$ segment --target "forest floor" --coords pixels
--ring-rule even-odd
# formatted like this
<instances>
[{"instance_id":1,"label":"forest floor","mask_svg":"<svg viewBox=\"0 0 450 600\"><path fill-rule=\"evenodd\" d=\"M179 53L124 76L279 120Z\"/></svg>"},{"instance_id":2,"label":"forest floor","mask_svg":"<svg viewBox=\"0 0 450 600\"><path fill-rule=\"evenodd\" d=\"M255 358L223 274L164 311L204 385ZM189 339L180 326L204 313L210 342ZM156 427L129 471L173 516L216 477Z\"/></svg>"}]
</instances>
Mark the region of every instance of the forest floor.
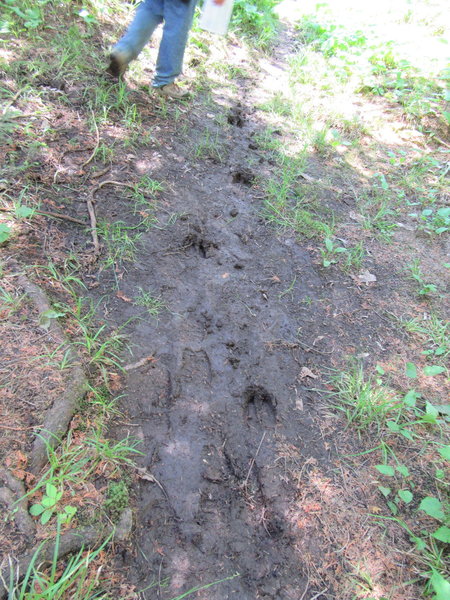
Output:
<instances>
[{"instance_id":1,"label":"forest floor","mask_svg":"<svg viewBox=\"0 0 450 600\"><path fill-rule=\"evenodd\" d=\"M355 68L369 45L359 29L329 28L330 13L289 15L269 50L256 49L235 34L219 39L194 28L187 53L185 77L194 91L190 99L179 103L157 98L147 90L158 42L156 38L120 83L107 77L104 50L118 35L129 12L105 1L103 11L83 20L74 13L63 28L50 2L41 24L4 37L0 86L3 103L0 197L0 313L2 333L0 376L0 497L7 517L0 522L0 539L5 566L38 547L41 540L95 529L99 535L76 555L85 561L59 597L174 598L189 592L197 599L282 600L368 599L411 600L428 596L443 600L449 589L448 406L450 344L448 334L449 130L440 85L400 61L411 47L370 46L372 71L362 84ZM47 586L56 586L71 565L63 556L55 567L40 567L34 598ZM74 390L81 390L65 426L51 429L47 415L60 403L64 414ZM111 528L132 507L131 535L106 546ZM420 17L407 23L412 41L417 29L428 37L431 62L437 33ZM20 20L13 11L10 22L19 30Z\"/></svg>"}]
</instances>

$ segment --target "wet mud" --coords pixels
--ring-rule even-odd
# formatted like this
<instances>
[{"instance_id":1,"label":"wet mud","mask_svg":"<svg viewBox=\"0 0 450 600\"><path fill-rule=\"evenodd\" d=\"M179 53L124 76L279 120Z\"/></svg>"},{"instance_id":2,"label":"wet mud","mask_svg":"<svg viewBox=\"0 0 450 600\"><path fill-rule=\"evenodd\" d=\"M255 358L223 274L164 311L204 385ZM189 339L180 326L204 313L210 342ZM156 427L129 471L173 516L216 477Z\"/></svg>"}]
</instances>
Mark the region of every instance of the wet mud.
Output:
<instances>
[{"instance_id":1,"label":"wet mud","mask_svg":"<svg viewBox=\"0 0 450 600\"><path fill-rule=\"evenodd\" d=\"M290 448L298 458L298 473L311 458L331 472L331 446L325 442L320 427L319 395L314 374L336 366L348 352L356 354L387 341L386 322L371 314L368 294L343 274L331 275L294 235L280 234L261 218L261 203L253 184L255 173L246 167L249 155L258 160L253 134L261 125L251 118L252 92L243 87L239 103L229 109L228 123L232 126L226 160L186 163L186 148L175 134L162 151L161 167L150 169L149 176L169 182L164 209L159 215L162 226L145 234L137 263L127 266L120 279L120 293L133 298L141 288L163 299L166 308L154 319L132 304L111 296L108 316L122 323L132 318L126 328L133 347L133 364L150 355L155 359L129 371L123 406L131 426L124 431L142 439L140 464L157 482L143 479L136 493L135 547L125 557L133 578L143 598L172 598L195 586L207 584L239 573L238 577L197 593L195 597L205 599L273 600L308 599L314 594L307 591L307 575L302 559L302 544L293 516L299 491L283 459L283 449ZM200 131L204 116L192 117L193 132ZM320 548L308 539L309 549L320 555ZM153 161L151 148L147 157L138 157L141 163Z\"/></svg>"}]
</instances>

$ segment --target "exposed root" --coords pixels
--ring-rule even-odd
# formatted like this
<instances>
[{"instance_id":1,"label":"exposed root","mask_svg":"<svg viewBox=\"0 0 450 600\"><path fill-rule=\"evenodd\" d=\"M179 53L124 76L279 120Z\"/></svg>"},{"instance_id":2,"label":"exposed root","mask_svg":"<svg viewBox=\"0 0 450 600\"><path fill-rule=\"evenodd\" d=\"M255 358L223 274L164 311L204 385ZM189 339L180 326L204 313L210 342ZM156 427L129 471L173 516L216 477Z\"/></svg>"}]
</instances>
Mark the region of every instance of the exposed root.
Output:
<instances>
[{"instance_id":1,"label":"exposed root","mask_svg":"<svg viewBox=\"0 0 450 600\"><path fill-rule=\"evenodd\" d=\"M41 428L34 441L31 456L31 472L36 475L47 462L47 447L56 447L66 432L75 411L88 387L88 381L81 364L79 356L67 340L61 327L56 319L51 319L48 329L49 335L56 345L60 346L64 349L69 366L66 388L60 399L47 411ZM17 280L26 293L33 301L40 314L51 310L51 306L45 293L24 275L18 273ZM20 269L16 268L19 273Z\"/></svg>"},{"instance_id":2,"label":"exposed root","mask_svg":"<svg viewBox=\"0 0 450 600\"><path fill-rule=\"evenodd\" d=\"M25 495L26 493L23 484L12 475L7 469L0 467L0 480L6 487L0 487L0 502L6 505L9 513L13 516L15 522L18 529L25 537L28 543L33 543L36 531L35 523L28 513L28 504Z\"/></svg>"}]
</instances>

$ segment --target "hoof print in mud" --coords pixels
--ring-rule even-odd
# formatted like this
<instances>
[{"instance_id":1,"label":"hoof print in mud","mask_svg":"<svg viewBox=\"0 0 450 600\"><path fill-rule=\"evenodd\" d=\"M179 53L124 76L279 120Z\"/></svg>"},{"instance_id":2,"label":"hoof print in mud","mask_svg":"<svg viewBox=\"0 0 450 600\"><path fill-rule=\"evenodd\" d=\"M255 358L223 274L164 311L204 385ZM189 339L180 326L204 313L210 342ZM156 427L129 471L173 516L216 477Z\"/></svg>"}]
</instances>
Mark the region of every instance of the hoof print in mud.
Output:
<instances>
[{"instance_id":1,"label":"hoof print in mud","mask_svg":"<svg viewBox=\"0 0 450 600\"><path fill-rule=\"evenodd\" d=\"M276 398L263 387L258 385L252 385L247 387L244 393L244 415L247 420L253 420L263 425L274 425L276 421L276 410L277 403Z\"/></svg>"},{"instance_id":2,"label":"hoof print in mud","mask_svg":"<svg viewBox=\"0 0 450 600\"><path fill-rule=\"evenodd\" d=\"M189 233L183 241L182 248L186 250L193 248L198 251L201 257L205 258L209 258L213 256L215 252L218 248L218 245L211 241L203 239L202 237L195 233Z\"/></svg>"},{"instance_id":3,"label":"hoof print in mud","mask_svg":"<svg viewBox=\"0 0 450 600\"><path fill-rule=\"evenodd\" d=\"M229 113L227 117L227 122L232 125L242 128L244 124L245 120L245 116L243 113L242 107L241 106L237 106L233 108L232 108Z\"/></svg>"},{"instance_id":4,"label":"hoof print in mud","mask_svg":"<svg viewBox=\"0 0 450 600\"><path fill-rule=\"evenodd\" d=\"M232 172L232 182L236 184L241 184L250 187L254 184L255 177L254 173L249 169L239 169Z\"/></svg>"}]
</instances>

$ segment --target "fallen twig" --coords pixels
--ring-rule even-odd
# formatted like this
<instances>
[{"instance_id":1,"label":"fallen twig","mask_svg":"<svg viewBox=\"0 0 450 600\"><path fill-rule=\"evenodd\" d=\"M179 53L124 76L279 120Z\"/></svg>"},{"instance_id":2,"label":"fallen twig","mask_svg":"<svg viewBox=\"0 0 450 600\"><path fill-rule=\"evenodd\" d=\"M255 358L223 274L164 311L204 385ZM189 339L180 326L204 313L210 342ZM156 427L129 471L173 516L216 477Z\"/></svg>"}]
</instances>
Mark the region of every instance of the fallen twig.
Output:
<instances>
[{"instance_id":1,"label":"fallen twig","mask_svg":"<svg viewBox=\"0 0 450 600\"><path fill-rule=\"evenodd\" d=\"M96 122L94 113L91 108L92 118L93 116L93 121L96 133L96 143L92 152L92 153L88 159L83 163L82 162L81 168L83 168L89 164L91 162L95 155L99 146L100 140L99 130L97 125Z\"/></svg>"},{"instance_id":2,"label":"fallen twig","mask_svg":"<svg viewBox=\"0 0 450 600\"><path fill-rule=\"evenodd\" d=\"M245 481L244 479L243 487L246 487L252 469L256 459L258 455L266 434L266 432L264 432L256 452L250 463L249 469Z\"/></svg>"},{"instance_id":3,"label":"fallen twig","mask_svg":"<svg viewBox=\"0 0 450 600\"><path fill-rule=\"evenodd\" d=\"M64 214L47 211L42 211L36 210L35 213L36 214L60 219L65 220L79 224L86 227L87 223L85 221ZM14 209L4 208L6 207L0 207L0 212L14 212Z\"/></svg>"},{"instance_id":4,"label":"fallen twig","mask_svg":"<svg viewBox=\"0 0 450 600\"><path fill-rule=\"evenodd\" d=\"M94 246L94 256L97 258L100 254L100 246L98 237L97 226L97 222L94 205L95 203L94 197L96 193L106 185L114 185L133 189L135 185L111 180L106 180L99 183L93 188L89 192L86 202L90 219L91 232Z\"/></svg>"}]
</instances>

